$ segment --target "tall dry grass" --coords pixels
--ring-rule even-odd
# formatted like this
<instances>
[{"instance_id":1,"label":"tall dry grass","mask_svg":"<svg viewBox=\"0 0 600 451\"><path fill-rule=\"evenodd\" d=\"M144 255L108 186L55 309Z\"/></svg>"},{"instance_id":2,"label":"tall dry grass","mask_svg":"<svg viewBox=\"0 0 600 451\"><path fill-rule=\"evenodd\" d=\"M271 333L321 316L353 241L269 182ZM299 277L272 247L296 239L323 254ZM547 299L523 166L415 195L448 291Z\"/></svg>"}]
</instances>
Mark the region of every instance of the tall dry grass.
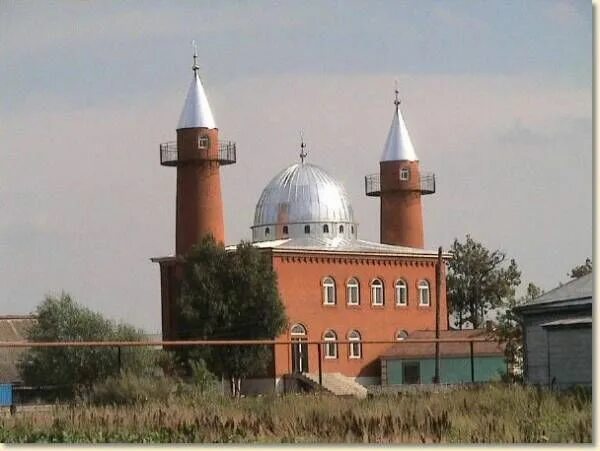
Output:
<instances>
[{"instance_id":1,"label":"tall dry grass","mask_svg":"<svg viewBox=\"0 0 600 451\"><path fill-rule=\"evenodd\" d=\"M584 392L556 393L517 386L493 385L475 389L462 389L440 393L417 393L383 396L361 400L319 395L294 395L233 399L213 394L174 395L162 402L152 401L133 404L102 406L83 405L57 406L45 413L21 413L0 420L0 440L4 442L66 442L70 443L131 442L143 443L174 442L203 442L220 443L243 442L266 443L460 443L591 442L592 426L591 396Z\"/></svg>"}]
</instances>

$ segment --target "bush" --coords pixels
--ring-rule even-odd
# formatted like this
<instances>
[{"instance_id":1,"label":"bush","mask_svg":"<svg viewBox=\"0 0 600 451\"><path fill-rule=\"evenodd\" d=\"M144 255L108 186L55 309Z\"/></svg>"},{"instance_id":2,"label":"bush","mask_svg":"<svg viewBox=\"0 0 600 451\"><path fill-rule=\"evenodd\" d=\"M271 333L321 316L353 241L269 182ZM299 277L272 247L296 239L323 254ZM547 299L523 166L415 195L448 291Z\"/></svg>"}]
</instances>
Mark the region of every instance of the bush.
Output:
<instances>
[{"instance_id":1,"label":"bush","mask_svg":"<svg viewBox=\"0 0 600 451\"><path fill-rule=\"evenodd\" d=\"M83 396L85 398L93 404L114 404L118 405L123 404L128 404L145 403L149 401L154 401L167 402L177 391L178 382L173 379L165 377L141 376L126 371L119 376L113 377L108 377L105 381L94 384L88 394Z\"/></svg>"}]
</instances>

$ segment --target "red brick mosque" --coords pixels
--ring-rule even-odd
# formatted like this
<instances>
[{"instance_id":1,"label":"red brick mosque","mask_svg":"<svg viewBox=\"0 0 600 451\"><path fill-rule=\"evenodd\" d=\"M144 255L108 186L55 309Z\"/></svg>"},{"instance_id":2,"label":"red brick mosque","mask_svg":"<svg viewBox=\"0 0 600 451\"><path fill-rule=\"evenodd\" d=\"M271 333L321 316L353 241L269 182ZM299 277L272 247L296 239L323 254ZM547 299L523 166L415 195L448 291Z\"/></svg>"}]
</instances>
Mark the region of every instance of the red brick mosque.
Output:
<instances>
[{"instance_id":1,"label":"red brick mosque","mask_svg":"<svg viewBox=\"0 0 600 451\"><path fill-rule=\"evenodd\" d=\"M437 251L424 249L422 196L435 192L435 175L423 173L402 115L397 91L391 124L379 163L379 173L365 176L365 195L380 198L380 242L361 241L352 205L344 187L327 171L309 161L302 142L299 159L273 177L259 196L251 229L253 243L268 255L277 274L280 293L290 322L288 331L277 339L296 342L291 346L275 346L274 373L260 382L264 389L280 389L283 377L294 372L315 372L318 364L317 348L303 344L308 340L333 341L323 347L322 372L340 373L364 385L381 383L380 357L391 344L362 345L363 341L385 341L402 340L415 331L434 330L436 318L435 305ZM219 131L198 73L198 67L194 56L193 76L176 131L176 142L160 144L161 165L175 167L177 172L175 255L151 259L160 264L163 338L176 339L175 299L177 295L178 262L204 234L212 233L218 240L226 243L220 173L222 166L236 163L235 143L219 140ZM447 330L446 288L442 282L440 306L441 330ZM350 343L334 343L337 339Z\"/></svg>"}]
</instances>

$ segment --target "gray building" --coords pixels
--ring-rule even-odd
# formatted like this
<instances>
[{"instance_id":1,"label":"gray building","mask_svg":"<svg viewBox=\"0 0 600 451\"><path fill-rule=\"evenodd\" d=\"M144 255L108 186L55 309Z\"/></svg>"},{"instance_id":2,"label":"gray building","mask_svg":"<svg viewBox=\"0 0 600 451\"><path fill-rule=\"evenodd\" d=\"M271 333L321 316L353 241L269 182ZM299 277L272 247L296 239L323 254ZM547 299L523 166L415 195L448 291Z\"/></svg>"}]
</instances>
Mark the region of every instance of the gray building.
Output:
<instances>
[{"instance_id":1,"label":"gray building","mask_svg":"<svg viewBox=\"0 0 600 451\"><path fill-rule=\"evenodd\" d=\"M524 361L525 367L525 381L530 384L549 385L564 388L574 385L592 386L592 317L593 275L589 274L556 288L517 308L518 312L523 320Z\"/></svg>"}]
</instances>

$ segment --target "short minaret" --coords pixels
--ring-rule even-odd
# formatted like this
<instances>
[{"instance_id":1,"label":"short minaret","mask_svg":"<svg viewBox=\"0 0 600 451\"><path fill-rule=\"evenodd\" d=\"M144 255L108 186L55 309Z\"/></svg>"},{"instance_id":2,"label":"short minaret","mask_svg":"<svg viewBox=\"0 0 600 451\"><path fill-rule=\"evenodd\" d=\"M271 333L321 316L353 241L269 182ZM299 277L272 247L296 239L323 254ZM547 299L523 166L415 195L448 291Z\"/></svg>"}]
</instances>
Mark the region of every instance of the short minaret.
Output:
<instances>
[{"instance_id":1,"label":"short minaret","mask_svg":"<svg viewBox=\"0 0 600 451\"><path fill-rule=\"evenodd\" d=\"M435 192L435 176L431 174L423 174L420 170L419 162L399 107L398 91L396 88L395 108L394 115L380 162L380 173L371 175L365 177L366 196L380 196L380 239L381 243L418 248L424 248L424 234L421 196L425 194L431 194Z\"/></svg>"},{"instance_id":2,"label":"short minaret","mask_svg":"<svg viewBox=\"0 0 600 451\"><path fill-rule=\"evenodd\" d=\"M212 234L219 243L225 240L220 174L220 166L236 162L236 148L234 143L219 141L219 133L198 72L197 55L194 51L193 77L177 127L177 141L160 144L160 156L162 166L177 166L176 215L176 255L184 255L206 235Z\"/></svg>"}]
</instances>

